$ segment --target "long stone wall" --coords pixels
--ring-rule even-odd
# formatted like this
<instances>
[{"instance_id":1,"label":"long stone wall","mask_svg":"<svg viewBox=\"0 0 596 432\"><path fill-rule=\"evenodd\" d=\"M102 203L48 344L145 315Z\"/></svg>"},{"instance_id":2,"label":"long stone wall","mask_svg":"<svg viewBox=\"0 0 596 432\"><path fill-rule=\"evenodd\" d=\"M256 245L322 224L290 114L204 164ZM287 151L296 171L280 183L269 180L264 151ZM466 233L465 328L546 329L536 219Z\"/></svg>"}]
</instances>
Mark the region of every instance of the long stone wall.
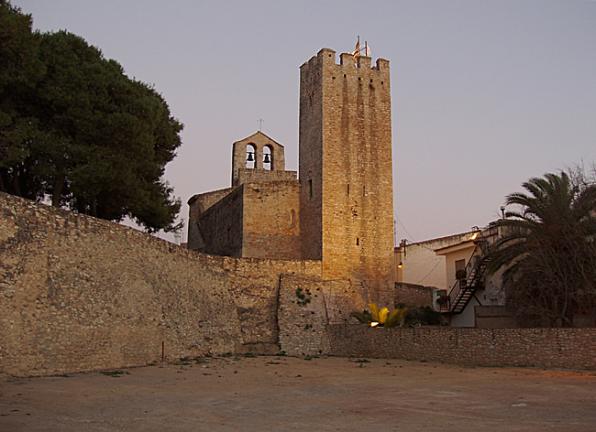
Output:
<instances>
[{"instance_id":1,"label":"long stone wall","mask_svg":"<svg viewBox=\"0 0 596 432\"><path fill-rule=\"evenodd\" d=\"M160 361L163 352L166 361L188 356L234 352L275 353L281 349L291 355L320 354L424 360L483 366L527 366L596 369L596 328L566 329L464 329L442 328L403 329L371 329L362 325L346 325L351 311L363 309L370 300L388 304L372 296L366 281L320 280L321 262L216 257L193 252L124 226L56 209L0 193L0 374L40 375L144 365ZM384 297L393 298L389 291Z\"/></svg>"},{"instance_id":2,"label":"long stone wall","mask_svg":"<svg viewBox=\"0 0 596 432\"><path fill-rule=\"evenodd\" d=\"M444 328L392 329L372 328L361 325L331 325L326 327L328 350L327 354L339 356L349 356L433 361L473 366L510 366L596 370L596 328L568 329L496 329Z\"/></svg>"},{"instance_id":3,"label":"long stone wall","mask_svg":"<svg viewBox=\"0 0 596 432\"><path fill-rule=\"evenodd\" d=\"M61 210L0 193L0 373L16 375L40 375L141 365L160 361L163 347L166 360L190 355L263 350L267 352L277 349L278 325L276 317L279 282L283 273L320 275L320 261L282 261L208 256L185 249L124 226Z\"/></svg>"},{"instance_id":4,"label":"long stone wall","mask_svg":"<svg viewBox=\"0 0 596 432\"><path fill-rule=\"evenodd\" d=\"M471 366L513 366L596 370L596 328L553 329L541 328L509 328L491 329L435 327L397 329L372 328L356 323L356 319L350 317L350 312L363 309L372 299L364 283L345 280L323 280L296 275L282 275L280 287L278 316L279 328L279 340L281 349L290 355L326 355L356 357L387 358L440 362Z\"/></svg>"}]
</instances>

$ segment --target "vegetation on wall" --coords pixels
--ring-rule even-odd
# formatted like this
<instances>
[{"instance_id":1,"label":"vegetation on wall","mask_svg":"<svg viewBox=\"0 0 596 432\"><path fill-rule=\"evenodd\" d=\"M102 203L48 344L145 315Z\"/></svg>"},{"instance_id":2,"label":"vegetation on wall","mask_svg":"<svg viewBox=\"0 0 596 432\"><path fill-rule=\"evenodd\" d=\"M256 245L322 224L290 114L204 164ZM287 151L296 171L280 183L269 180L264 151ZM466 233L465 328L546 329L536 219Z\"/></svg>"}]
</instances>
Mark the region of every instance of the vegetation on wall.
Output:
<instances>
[{"instance_id":1,"label":"vegetation on wall","mask_svg":"<svg viewBox=\"0 0 596 432\"><path fill-rule=\"evenodd\" d=\"M181 143L179 134L183 125L172 117L167 104L160 94L151 86L126 76L121 66L115 61L104 58L100 50L88 44L83 38L67 32L41 33L32 31L32 19L4 0L0 0L0 191L35 200L49 200L53 206L66 207L92 216L118 221L128 215L150 231L164 230L169 231L179 228L174 222L180 208L180 201L173 196L173 191L163 179L165 165L175 157L175 152Z\"/></svg>"},{"instance_id":2,"label":"vegetation on wall","mask_svg":"<svg viewBox=\"0 0 596 432\"><path fill-rule=\"evenodd\" d=\"M308 305L311 301L312 297L312 295L309 289L303 290L302 288L298 287L295 292L297 299L297 304L300 306L304 306Z\"/></svg>"},{"instance_id":3,"label":"vegetation on wall","mask_svg":"<svg viewBox=\"0 0 596 432\"><path fill-rule=\"evenodd\" d=\"M369 310L364 310L361 312L353 312L349 315L355 318L360 322L364 323L372 327L380 326L381 327L403 327L405 323L405 319L408 312L408 309L404 307L397 307L391 311L386 307L379 308L374 302L369 305Z\"/></svg>"},{"instance_id":4,"label":"vegetation on wall","mask_svg":"<svg viewBox=\"0 0 596 432\"><path fill-rule=\"evenodd\" d=\"M488 256L488 270L493 273L504 267L502 280L507 299L507 304L523 325L572 326L577 315L596 314L596 183L580 171L572 173L547 174L543 177L530 179L522 185L528 193L513 193L506 198L507 205L517 208L505 213L505 218L495 223L501 230L500 239L496 242Z\"/></svg>"},{"instance_id":5,"label":"vegetation on wall","mask_svg":"<svg viewBox=\"0 0 596 432\"><path fill-rule=\"evenodd\" d=\"M409 308L403 303L397 304L394 310L390 312L387 307L380 308L374 303L369 305L369 310L364 310L360 312L353 312L349 314L361 323L366 324L372 327L417 327L423 325L443 325L441 313L434 311L430 306Z\"/></svg>"}]
</instances>

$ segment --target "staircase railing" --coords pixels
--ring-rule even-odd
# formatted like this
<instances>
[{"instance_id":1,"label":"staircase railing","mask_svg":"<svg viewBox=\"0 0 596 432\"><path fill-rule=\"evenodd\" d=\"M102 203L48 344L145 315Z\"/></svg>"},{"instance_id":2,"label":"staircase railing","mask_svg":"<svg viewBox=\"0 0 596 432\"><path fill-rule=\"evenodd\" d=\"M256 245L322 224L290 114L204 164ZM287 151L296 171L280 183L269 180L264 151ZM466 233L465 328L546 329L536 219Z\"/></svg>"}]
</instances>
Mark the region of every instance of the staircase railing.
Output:
<instances>
[{"instance_id":1,"label":"staircase railing","mask_svg":"<svg viewBox=\"0 0 596 432\"><path fill-rule=\"evenodd\" d=\"M460 313L464 310L474 294L483 284L486 271L486 261L485 257L488 251L489 246L488 241L484 236L475 241L475 248L464 270L466 275L464 279L457 279L450 290L447 297L447 303L441 306L441 312L446 312L455 314Z\"/></svg>"}]
</instances>

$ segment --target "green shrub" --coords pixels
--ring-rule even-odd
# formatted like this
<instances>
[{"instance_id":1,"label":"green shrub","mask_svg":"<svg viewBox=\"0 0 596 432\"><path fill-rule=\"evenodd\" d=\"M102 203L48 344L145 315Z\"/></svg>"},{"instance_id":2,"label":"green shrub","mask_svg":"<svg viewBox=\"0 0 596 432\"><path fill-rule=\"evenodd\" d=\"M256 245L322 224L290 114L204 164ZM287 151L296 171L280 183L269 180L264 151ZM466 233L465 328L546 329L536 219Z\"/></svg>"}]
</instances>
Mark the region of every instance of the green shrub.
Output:
<instances>
[{"instance_id":1,"label":"green shrub","mask_svg":"<svg viewBox=\"0 0 596 432\"><path fill-rule=\"evenodd\" d=\"M440 325L442 320L442 315L428 306L414 308L409 310L406 319L406 323L408 326L425 325Z\"/></svg>"}]
</instances>

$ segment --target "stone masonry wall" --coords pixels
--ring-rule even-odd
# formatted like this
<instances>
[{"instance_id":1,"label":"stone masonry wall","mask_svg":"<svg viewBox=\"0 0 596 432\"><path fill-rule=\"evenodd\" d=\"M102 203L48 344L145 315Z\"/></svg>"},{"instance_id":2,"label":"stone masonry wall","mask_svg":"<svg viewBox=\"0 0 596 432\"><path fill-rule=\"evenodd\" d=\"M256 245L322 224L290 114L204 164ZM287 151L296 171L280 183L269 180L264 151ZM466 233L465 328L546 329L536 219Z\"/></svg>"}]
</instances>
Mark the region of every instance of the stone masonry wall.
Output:
<instances>
[{"instance_id":1,"label":"stone masonry wall","mask_svg":"<svg viewBox=\"0 0 596 432\"><path fill-rule=\"evenodd\" d=\"M409 307L421 307L428 306L432 307L433 292L433 288L420 285L403 283L395 283L395 291L394 302L396 305L402 303Z\"/></svg>"},{"instance_id":2,"label":"stone masonry wall","mask_svg":"<svg viewBox=\"0 0 596 432\"><path fill-rule=\"evenodd\" d=\"M197 250L211 254L238 257L242 257L243 237L242 225L243 223L243 186L237 188L228 194L222 199L210 207L201 215L200 215L196 224L202 242L197 242Z\"/></svg>"},{"instance_id":3,"label":"stone masonry wall","mask_svg":"<svg viewBox=\"0 0 596 432\"><path fill-rule=\"evenodd\" d=\"M272 258L284 260L301 259L301 245L299 215L300 209L299 201L300 185L296 180L255 183L245 183L238 186L220 201L214 204L198 217L196 222L197 236L191 248L206 253L238 257L263 258Z\"/></svg>"},{"instance_id":4,"label":"stone masonry wall","mask_svg":"<svg viewBox=\"0 0 596 432\"><path fill-rule=\"evenodd\" d=\"M323 280L298 274L291 275L286 274L281 277L279 296L278 320L279 326L279 340L281 349L290 355L316 355L329 352L328 337L326 329L329 324L343 324L350 321L357 322L349 315L353 312L365 309L370 302L378 302L378 298L374 297L377 293L370 291L367 281L335 280ZM385 293L384 298L390 298L389 294ZM378 303L384 305L388 303Z\"/></svg>"},{"instance_id":5,"label":"stone masonry wall","mask_svg":"<svg viewBox=\"0 0 596 432\"><path fill-rule=\"evenodd\" d=\"M163 342L166 360L191 355L276 349L278 328L276 316L279 282L283 272L315 276L320 273L320 262L241 259L203 255L169 243L124 226L61 210L0 193L0 373L16 375L41 375L142 365L160 361Z\"/></svg>"},{"instance_id":6,"label":"stone masonry wall","mask_svg":"<svg viewBox=\"0 0 596 432\"><path fill-rule=\"evenodd\" d=\"M299 200L300 186L298 181L284 182L252 183L243 185L244 190L243 237L242 256L249 257L275 257L279 259L301 259L301 253L300 222L299 224L300 208Z\"/></svg>"},{"instance_id":7,"label":"stone masonry wall","mask_svg":"<svg viewBox=\"0 0 596 432\"><path fill-rule=\"evenodd\" d=\"M283 277L300 276L315 278L321 273L320 261L302 261L259 259L246 258L238 259L225 258L221 265L228 277L230 290L234 300L241 326L241 350L257 353L272 354L279 352L279 332L278 313L281 281Z\"/></svg>"},{"instance_id":8,"label":"stone masonry wall","mask_svg":"<svg viewBox=\"0 0 596 432\"><path fill-rule=\"evenodd\" d=\"M188 248L194 250L198 250L202 247L204 247L204 243L199 231L197 223L202 214L209 208L221 200L227 195L235 189L233 188L232 187L195 195L188 200L189 209L188 232L188 241L187 239Z\"/></svg>"},{"instance_id":9,"label":"stone masonry wall","mask_svg":"<svg viewBox=\"0 0 596 432\"><path fill-rule=\"evenodd\" d=\"M297 171L289 171L273 170L273 171L261 169L239 169L237 172L237 184L261 182L288 182L292 181L297 182Z\"/></svg>"},{"instance_id":10,"label":"stone masonry wall","mask_svg":"<svg viewBox=\"0 0 596 432\"><path fill-rule=\"evenodd\" d=\"M301 186L300 207L301 205L300 216L302 244L302 257L309 259L322 259L322 206L323 202L322 191L322 148L323 141L322 137L323 129L322 69L318 65L318 57L314 56L300 67L299 129L299 178Z\"/></svg>"},{"instance_id":11,"label":"stone masonry wall","mask_svg":"<svg viewBox=\"0 0 596 432\"><path fill-rule=\"evenodd\" d=\"M392 329L372 328L361 325L331 325L326 328L329 349L328 354L339 356L390 358L431 361L473 366L507 366L582 369L596 370L596 328L570 329L500 329L442 328Z\"/></svg>"}]
</instances>

